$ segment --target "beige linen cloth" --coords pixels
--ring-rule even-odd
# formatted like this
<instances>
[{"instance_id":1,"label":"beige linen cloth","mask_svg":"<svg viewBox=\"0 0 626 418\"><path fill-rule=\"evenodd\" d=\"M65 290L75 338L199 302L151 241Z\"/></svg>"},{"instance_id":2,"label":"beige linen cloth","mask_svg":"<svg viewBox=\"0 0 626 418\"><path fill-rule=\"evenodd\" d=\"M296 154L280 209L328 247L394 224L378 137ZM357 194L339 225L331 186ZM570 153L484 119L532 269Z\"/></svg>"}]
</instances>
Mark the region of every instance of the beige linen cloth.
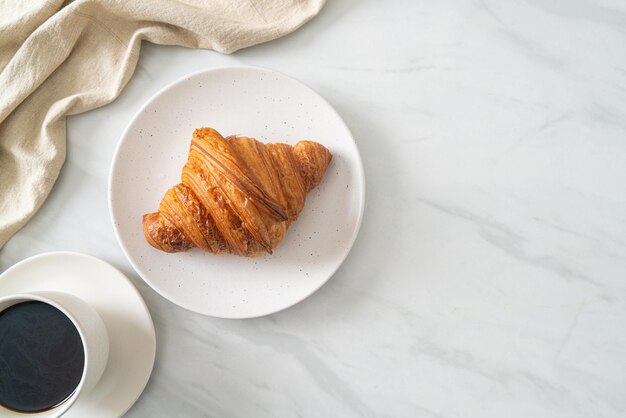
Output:
<instances>
[{"instance_id":1,"label":"beige linen cloth","mask_svg":"<svg viewBox=\"0 0 626 418\"><path fill-rule=\"evenodd\" d=\"M277 38L293 31L318 13L325 0L82 0L69 1L48 0L0 0L0 247L31 218L45 200L58 176L66 155L65 118L106 104L115 99L131 77L138 59L141 41L146 39L152 43L211 49L226 53Z\"/></svg>"}]
</instances>

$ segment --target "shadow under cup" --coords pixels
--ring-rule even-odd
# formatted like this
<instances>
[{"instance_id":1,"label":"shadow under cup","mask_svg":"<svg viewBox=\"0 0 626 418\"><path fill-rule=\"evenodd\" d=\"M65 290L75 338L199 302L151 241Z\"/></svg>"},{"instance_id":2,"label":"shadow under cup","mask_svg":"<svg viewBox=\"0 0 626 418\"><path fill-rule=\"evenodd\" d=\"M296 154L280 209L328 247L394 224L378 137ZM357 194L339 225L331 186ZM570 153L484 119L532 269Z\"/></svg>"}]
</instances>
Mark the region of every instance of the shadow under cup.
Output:
<instances>
[{"instance_id":1,"label":"shadow under cup","mask_svg":"<svg viewBox=\"0 0 626 418\"><path fill-rule=\"evenodd\" d=\"M95 310L79 298L65 293L44 291L25 294L13 295L0 298L0 417L32 416L50 418L58 417L67 411L80 395L90 391L102 375L108 359L108 339L105 325Z\"/></svg>"}]
</instances>

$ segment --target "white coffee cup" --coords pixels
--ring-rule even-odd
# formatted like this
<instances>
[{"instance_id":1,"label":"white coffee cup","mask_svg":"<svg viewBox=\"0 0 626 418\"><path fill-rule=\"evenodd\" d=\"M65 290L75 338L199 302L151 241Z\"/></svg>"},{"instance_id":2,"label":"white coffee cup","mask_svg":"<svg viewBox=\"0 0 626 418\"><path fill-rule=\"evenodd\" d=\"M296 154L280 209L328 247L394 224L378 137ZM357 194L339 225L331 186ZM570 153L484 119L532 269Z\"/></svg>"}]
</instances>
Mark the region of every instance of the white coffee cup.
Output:
<instances>
[{"instance_id":1,"label":"white coffee cup","mask_svg":"<svg viewBox=\"0 0 626 418\"><path fill-rule=\"evenodd\" d=\"M105 325L99 315L91 306L81 299L67 293L52 291L37 291L35 292L16 294L0 297L0 312L12 306L22 302L35 301L43 302L56 308L66 315L77 329L83 344L84 352L84 366L81 378L72 395L66 400L57 406L41 412L17 412L0 406L0 418L23 418L27 416L31 418L55 418L59 417L69 410L79 397L84 396L92 390L99 380L107 364L109 351L109 340Z\"/></svg>"}]
</instances>

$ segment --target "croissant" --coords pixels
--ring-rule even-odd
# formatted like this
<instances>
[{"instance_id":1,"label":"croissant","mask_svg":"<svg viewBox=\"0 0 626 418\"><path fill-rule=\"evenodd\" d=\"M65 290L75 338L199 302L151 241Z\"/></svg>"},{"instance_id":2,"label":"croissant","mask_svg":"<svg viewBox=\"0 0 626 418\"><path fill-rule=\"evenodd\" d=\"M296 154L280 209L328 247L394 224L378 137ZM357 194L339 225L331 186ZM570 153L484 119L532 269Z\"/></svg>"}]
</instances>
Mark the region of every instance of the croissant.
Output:
<instances>
[{"instance_id":1,"label":"croissant","mask_svg":"<svg viewBox=\"0 0 626 418\"><path fill-rule=\"evenodd\" d=\"M157 212L143 215L143 230L147 242L157 249L167 252L186 251L195 246L215 254L226 252L249 257L272 252L283 238L290 223L296 220L304 205L307 193L320 183L332 156L329 150L320 144L312 141L300 141L294 146L282 143L262 143L252 138L241 136L230 136L225 138L212 128L199 128L194 131L187 161L182 170L181 182L168 190L161 201Z\"/></svg>"}]
</instances>

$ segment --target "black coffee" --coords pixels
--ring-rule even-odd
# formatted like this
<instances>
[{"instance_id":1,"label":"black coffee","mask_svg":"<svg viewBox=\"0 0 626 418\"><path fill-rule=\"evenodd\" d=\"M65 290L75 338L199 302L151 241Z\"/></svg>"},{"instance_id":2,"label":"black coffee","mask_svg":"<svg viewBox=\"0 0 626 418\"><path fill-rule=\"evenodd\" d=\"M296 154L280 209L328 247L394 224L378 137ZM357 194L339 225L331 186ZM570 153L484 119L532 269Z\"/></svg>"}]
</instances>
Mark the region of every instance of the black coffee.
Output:
<instances>
[{"instance_id":1,"label":"black coffee","mask_svg":"<svg viewBox=\"0 0 626 418\"><path fill-rule=\"evenodd\" d=\"M79 333L69 318L58 309L46 303L35 301L30 301L14 305L0 312L0 404L7 408L21 412L37 412L49 409L59 405L72 395L81 379L84 367L84 349Z\"/></svg>"}]
</instances>

